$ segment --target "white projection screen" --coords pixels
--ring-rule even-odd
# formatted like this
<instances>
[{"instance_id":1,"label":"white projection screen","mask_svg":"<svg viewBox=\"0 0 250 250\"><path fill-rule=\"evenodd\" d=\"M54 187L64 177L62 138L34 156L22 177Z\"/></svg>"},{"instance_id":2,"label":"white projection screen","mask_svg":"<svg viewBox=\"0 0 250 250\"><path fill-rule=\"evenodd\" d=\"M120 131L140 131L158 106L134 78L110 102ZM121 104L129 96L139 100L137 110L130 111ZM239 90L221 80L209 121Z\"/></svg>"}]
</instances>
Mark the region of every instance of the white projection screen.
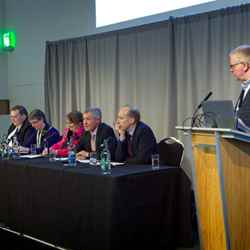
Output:
<instances>
[{"instance_id":1,"label":"white projection screen","mask_svg":"<svg viewBox=\"0 0 250 250\"><path fill-rule=\"evenodd\" d=\"M166 12L197 5L211 2L215 2L217 0L170 0L172 1L166 0L96 0L96 27L100 27L122 22L134 19Z\"/></svg>"}]
</instances>

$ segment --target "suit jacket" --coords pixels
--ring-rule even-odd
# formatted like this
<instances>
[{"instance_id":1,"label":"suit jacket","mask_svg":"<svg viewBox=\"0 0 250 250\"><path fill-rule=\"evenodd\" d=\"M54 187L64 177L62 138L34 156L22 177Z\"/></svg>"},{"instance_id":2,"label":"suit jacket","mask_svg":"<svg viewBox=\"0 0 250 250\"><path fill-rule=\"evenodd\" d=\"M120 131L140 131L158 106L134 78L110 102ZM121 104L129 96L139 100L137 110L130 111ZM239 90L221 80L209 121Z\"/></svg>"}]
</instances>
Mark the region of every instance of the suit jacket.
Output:
<instances>
[{"instance_id":1,"label":"suit jacket","mask_svg":"<svg viewBox=\"0 0 250 250\"><path fill-rule=\"evenodd\" d=\"M30 147L31 144L35 144L36 142L36 131L31 125L28 120L27 118L23 123L19 131L17 132L16 133L17 139L19 144L24 147ZM11 124L11 125L8 130L8 135L16 128L14 124Z\"/></svg>"},{"instance_id":2,"label":"suit jacket","mask_svg":"<svg viewBox=\"0 0 250 250\"><path fill-rule=\"evenodd\" d=\"M249 90L246 95L244 99L243 100L241 107L239 109L236 114L238 119L239 117L244 124L244 125L248 127L248 129L244 128L244 126L241 126L239 122L237 122L237 126L236 124L237 129L241 130L245 132L249 132L250 131L245 131L250 129L250 90Z\"/></svg>"},{"instance_id":3,"label":"suit jacket","mask_svg":"<svg viewBox=\"0 0 250 250\"><path fill-rule=\"evenodd\" d=\"M46 123L45 127L42 133L41 142L41 144L39 148L37 148L37 153L41 153L44 149L46 147L50 148L53 144L57 143L60 139L60 135L58 131L58 130ZM36 131L36 137L38 132L39 131ZM36 142L37 144L37 141Z\"/></svg>"},{"instance_id":4,"label":"suit jacket","mask_svg":"<svg viewBox=\"0 0 250 250\"><path fill-rule=\"evenodd\" d=\"M128 135L126 132L126 138L123 142L118 140L117 148L116 149L115 160L119 162L121 162L126 161L127 163L140 164L147 164L151 162L151 156L152 154L157 152L157 144L156 139L153 133L153 132L149 126L142 122L139 122L136 127L134 133L132 137L131 145L132 157L129 156L128 149Z\"/></svg>"},{"instance_id":5,"label":"suit jacket","mask_svg":"<svg viewBox=\"0 0 250 250\"><path fill-rule=\"evenodd\" d=\"M113 129L111 127L104 123L101 123L98 128L97 130L96 139L96 144L97 154L99 158L102 149L101 145L102 145L105 139L108 139L108 147L111 155L111 159L114 160L115 155L115 151L117 142ZM90 131L85 131L85 132L81 138L80 137L80 142L76 147L76 151L79 152L82 150L84 150L88 152L91 152L91 135Z\"/></svg>"}]
</instances>

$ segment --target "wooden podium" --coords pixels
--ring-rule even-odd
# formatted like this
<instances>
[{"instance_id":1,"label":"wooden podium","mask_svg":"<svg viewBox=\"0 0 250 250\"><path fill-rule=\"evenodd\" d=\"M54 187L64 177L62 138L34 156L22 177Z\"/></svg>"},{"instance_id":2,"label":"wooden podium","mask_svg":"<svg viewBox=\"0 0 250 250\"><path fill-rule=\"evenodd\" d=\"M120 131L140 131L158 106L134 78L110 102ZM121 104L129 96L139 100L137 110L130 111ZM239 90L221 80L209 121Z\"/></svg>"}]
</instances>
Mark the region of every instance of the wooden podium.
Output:
<instances>
[{"instance_id":1,"label":"wooden podium","mask_svg":"<svg viewBox=\"0 0 250 250\"><path fill-rule=\"evenodd\" d=\"M184 131L189 137L190 148L192 145L193 158L192 171L198 220L201 249L206 250L250 250L250 134L246 134L241 132L229 129L198 128L180 127L176 129Z\"/></svg>"}]
</instances>

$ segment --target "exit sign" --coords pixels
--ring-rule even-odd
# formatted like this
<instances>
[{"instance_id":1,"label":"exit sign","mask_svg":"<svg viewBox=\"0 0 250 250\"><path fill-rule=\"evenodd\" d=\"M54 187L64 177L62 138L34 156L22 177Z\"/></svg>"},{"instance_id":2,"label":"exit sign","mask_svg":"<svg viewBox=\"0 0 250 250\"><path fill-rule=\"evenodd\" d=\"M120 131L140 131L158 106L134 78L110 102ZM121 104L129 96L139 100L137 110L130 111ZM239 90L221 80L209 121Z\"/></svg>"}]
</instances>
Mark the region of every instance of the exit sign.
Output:
<instances>
[{"instance_id":1,"label":"exit sign","mask_svg":"<svg viewBox=\"0 0 250 250\"><path fill-rule=\"evenodd\" d=\"M5 51L9 52L14 50L16 47L16 35L14 31L12 30L0 30L0 49L1 51Z\"/></svg>"}]
</instances>

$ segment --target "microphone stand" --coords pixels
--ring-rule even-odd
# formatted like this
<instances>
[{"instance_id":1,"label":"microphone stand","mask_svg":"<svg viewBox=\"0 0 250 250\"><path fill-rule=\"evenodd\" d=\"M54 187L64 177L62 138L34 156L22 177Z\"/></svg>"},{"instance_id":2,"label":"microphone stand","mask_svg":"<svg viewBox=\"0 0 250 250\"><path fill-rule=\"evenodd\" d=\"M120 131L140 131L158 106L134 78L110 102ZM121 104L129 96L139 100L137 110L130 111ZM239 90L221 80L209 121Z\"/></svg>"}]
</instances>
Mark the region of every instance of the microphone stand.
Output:
<instances>
[{"instance_id":1,"label":"microphone stand","mask_svg":"<svg viewBox=\"0 0 250 250\"><path fill-rule=\"evenodd\" d=\"M194 112L191 119L191 127L192 129L194 125L196 120L197 114L197 113L201 107L202 107L204 102L207 101L212 94L212 91L210 91L207 95L197 107Z\"/></svg>"}]
</instances>

